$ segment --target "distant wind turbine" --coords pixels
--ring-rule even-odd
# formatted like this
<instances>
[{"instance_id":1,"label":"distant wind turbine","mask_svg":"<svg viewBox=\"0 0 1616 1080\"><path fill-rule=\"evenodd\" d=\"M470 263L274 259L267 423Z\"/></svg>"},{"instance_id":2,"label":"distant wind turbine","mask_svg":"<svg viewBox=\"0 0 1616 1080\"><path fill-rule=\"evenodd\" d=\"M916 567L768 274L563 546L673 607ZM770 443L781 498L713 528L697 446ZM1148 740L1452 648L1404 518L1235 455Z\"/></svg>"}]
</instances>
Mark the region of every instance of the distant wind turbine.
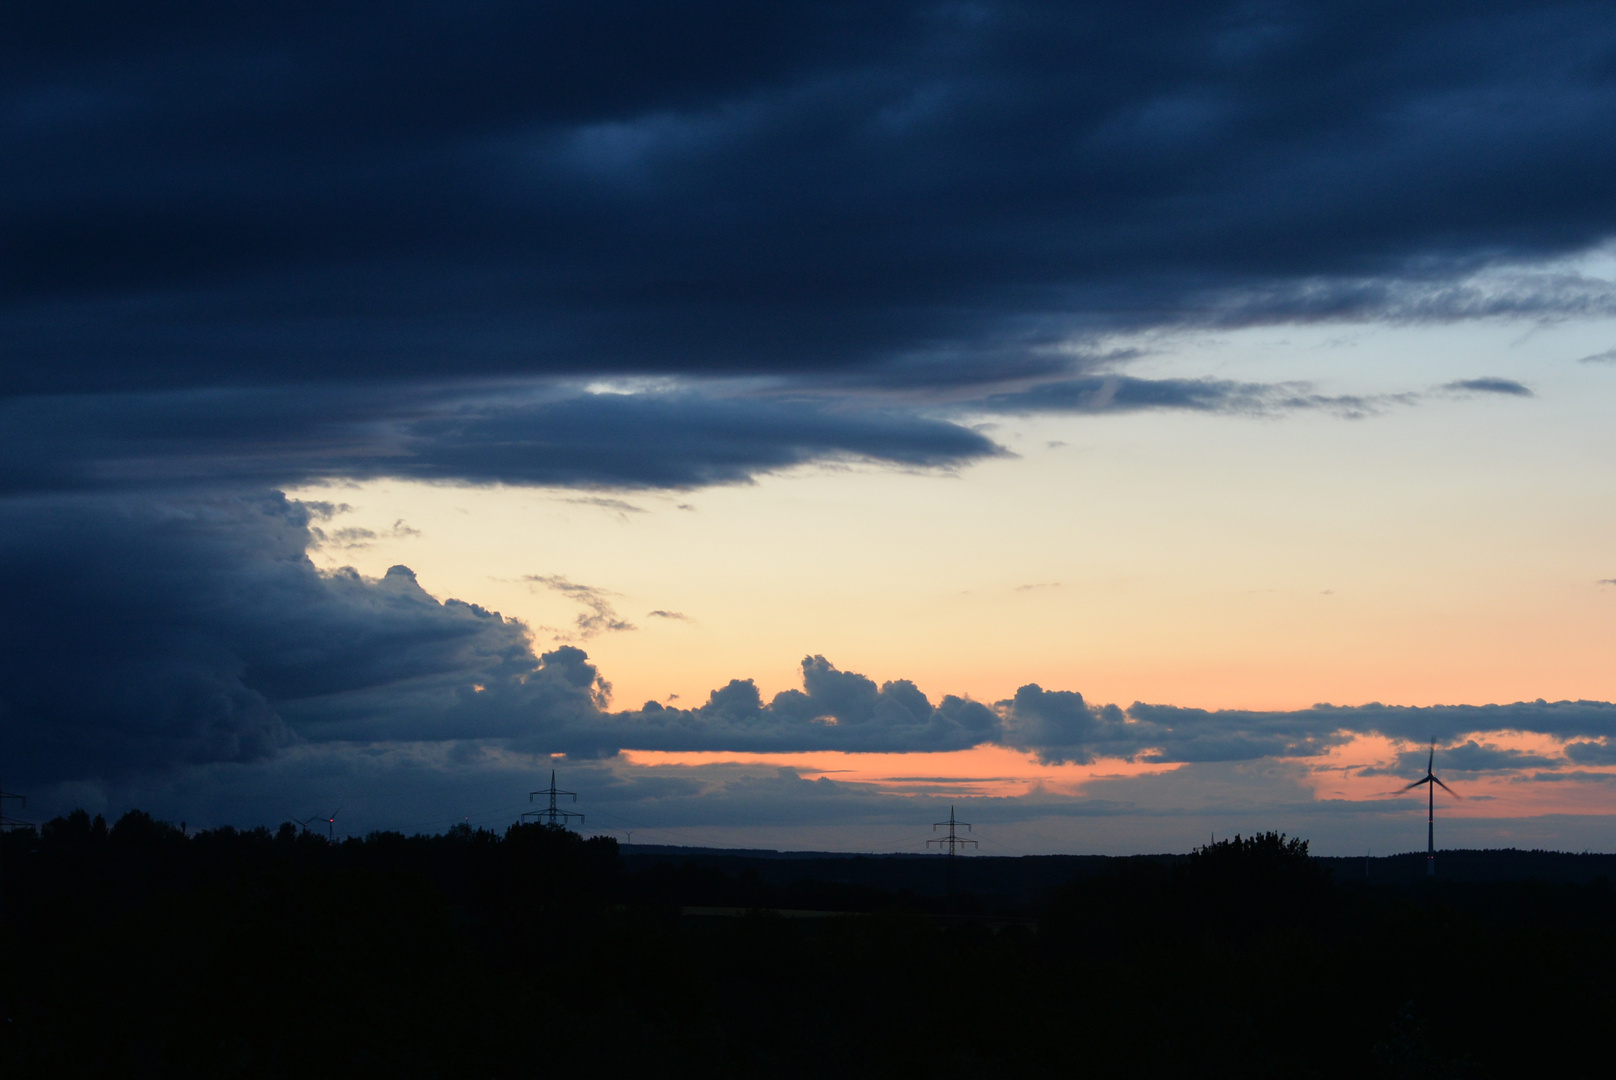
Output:
<instances>
[{"instance_id":1,"label":"distant wind turbine","mask_svg":"<svg viewBox=\"0 0 1616 1080\"><path fill-rule=\"evenodd\" d=\"M334 822L338 813L343 808L341 803L339 807L330 814L326 819L328 826L328 842L334 842Z\"/></svg>"},{"instance_id":2,"label":"distant wind turbine","mask_svg":"<svg viewBox=\"0 0 1616 1080\"><path fill-rule=\"evenodd\" d=\"M305 819L300 819L292 818L293 822L300 826L302 832L306 834L309 830L309 824L313 821L318 819L319 815L316 814Z\"/></svg>"},{"instance_id":3,"label":"distant wind turbine","mask_svg":"<svg viewBox=\"0 0 1616 1080\"><path fill-rule=\"evenodd\" d=\"M1435 875L1434 854L1434 791L1436 786L1441 786L1447 793L1457 798L1461 798L1433 773L1434 755L1434 740L1428 758L1426 775L1398 790L1400 794L1424 784L1428 786L1428 831L1427 876L1431 877Z\"/></svg>"}]
</instances>

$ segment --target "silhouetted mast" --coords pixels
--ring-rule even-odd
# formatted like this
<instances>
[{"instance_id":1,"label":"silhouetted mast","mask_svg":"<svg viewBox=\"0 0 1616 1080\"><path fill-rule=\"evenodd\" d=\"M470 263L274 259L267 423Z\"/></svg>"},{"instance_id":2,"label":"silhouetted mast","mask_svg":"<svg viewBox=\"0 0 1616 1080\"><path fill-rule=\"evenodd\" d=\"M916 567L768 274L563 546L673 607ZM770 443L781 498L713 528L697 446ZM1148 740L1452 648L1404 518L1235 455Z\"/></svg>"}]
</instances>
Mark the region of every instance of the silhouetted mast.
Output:
<instances>
[{"instance_id":1,"label":"silhouetted mast","mask_svg":"<svg viewBox=\"0 0 1616 1080\"><path fill-rule=\"evenodd\" d=\"M1428 758L1426 775L1402 788L1399 793L1410 790L1423 784L1428 785L1428 831L1427 876L1432 878L1435 872L1434 857L1434 790L1439 784L1443 789L1456 798L1461 797L1434 775L1433 769L1434 761L1434 740Z\"/></svg>"},{"instance_id":2,"label":"silhouetted mast","mask_svg":"<svg viewBox=\"0 0 1616 1080\"><path fill-rule=\"evenodd\" d=\"M522 819L533 818L538 819L549 825L558 825L565 826L570 818L576 817L582 824L586 817L581 813L570 812L560 809L557 804L557 796L570 796L575 804L578 796L575 792L561 790L556 787L556 773L552 770L551 784L548 789L530 792L530 803L537 794L548 794L548 805L546 809L522 813Z\"/></svg>"},{"instance_id":3,"label":"silhouetted mast","mask_svg":"<svg viewBox=\"0 0 1616 1080\"><path fill-rule=\"evenodd\" d=\"M334 822L338 813L339 813L343 806L339 803L339 807L324 819L328 826L328 842L334 843Z\"/></svg>"}]
</instances>

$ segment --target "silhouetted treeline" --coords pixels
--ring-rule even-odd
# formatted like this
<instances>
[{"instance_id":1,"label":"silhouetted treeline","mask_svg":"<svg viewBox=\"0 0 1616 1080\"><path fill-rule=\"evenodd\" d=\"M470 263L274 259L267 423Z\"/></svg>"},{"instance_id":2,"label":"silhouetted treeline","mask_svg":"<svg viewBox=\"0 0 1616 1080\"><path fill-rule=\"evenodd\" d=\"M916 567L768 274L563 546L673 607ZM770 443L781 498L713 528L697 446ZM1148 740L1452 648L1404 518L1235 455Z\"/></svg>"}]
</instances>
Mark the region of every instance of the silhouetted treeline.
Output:
<instances>
[{"instance_id":1,"label":"silhouetted treeline","mask_svg":"<svg viewBox=\"0 0 1616 1080\"><path fill-rule=\"evenodd\" d=\"M80 813L4 837L3 1058L7 1080L67 1076L168 1077L652 1077L1439 1076L1604 1075L1603 1028L1616 1003L1616 903L1607 881L1382 884L1333 873L1300 842L1272 834L1215 843L1187 857L1105 860L1028 901L1022 885L950 895L906 884L937 873L936 859L887 868L899 885L882 889L880 868L812 866L803 875L703 858L623 859L615 842L534 824L429 837L380 834L333 844L293 828L184 833L137 811L111 825ZM842 918L799 918L803 911L860 912ZM980 886L990 861L966 860Z\"/></svg>"}]
</instances>

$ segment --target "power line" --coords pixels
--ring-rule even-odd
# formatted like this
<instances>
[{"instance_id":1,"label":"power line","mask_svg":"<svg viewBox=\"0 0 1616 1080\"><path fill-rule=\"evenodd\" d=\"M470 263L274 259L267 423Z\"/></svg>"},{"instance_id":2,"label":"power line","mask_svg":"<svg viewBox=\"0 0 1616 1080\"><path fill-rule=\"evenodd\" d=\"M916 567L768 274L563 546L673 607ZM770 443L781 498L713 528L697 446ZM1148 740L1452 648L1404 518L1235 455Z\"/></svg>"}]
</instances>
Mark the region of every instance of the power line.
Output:
<instances>
[{"instance_id":1,"label":"power line","mask_svg":"<svg viewBox=\"0 0 1616 1080\"><path fill-rule=\"evenodd\" d=\"M5 792L1 783L0 786L0 831L25 827L32 827L35 823L6 816L3 811L5 800L17 800L22 808L26 808L26 796L21 794Z\"/></svg>"}]
</instances>

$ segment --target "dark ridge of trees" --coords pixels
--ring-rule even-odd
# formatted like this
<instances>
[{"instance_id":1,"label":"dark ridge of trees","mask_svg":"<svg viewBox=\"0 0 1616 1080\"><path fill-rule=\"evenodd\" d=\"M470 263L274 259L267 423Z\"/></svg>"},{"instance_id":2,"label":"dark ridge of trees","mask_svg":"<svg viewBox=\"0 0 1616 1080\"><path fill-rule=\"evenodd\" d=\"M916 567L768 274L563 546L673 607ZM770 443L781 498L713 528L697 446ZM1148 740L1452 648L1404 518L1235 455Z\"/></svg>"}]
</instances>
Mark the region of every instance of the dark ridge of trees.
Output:
<instances>
[{"instance_id":1,"label":"dark ridge of trees","mask_svg":"<svg viewBox=\"0 0 1616 1080\"><path fill-rule=\"evenodd\" d=\"M1051 880L1061 862L965 859L968 895L950 899L935 889L936 860L623 858L614 841L536 824L417 837L383 832L334 844L290 826L193 834L134 810L110 826L81 812L2 837L5 878L0 1066L8 1080L68 1077L765 1077L1570 1076L1603 1074L1604 1031L1616 999L1616 902L1607 880L1378 883L1308 855L1306 842L1270 833L1212 843L1186 856L1071 862L1066 880L1026 900L1032 882ZM681 914L688 907L750 910L739 918ZM795 918L800 909L862 913L844 918Z\"/></svg>"}]
</instances>

